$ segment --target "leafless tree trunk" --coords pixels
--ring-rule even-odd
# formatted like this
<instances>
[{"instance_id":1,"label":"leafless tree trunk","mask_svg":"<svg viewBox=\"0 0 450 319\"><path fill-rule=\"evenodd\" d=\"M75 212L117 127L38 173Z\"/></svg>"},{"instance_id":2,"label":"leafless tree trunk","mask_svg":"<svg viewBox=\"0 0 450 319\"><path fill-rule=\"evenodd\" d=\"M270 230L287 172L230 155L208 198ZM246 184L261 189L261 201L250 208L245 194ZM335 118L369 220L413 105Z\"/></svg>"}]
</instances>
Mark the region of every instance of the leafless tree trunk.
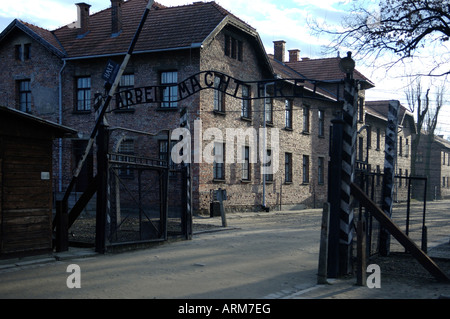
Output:
<instances>
[{"instance_id":1,"label":"leafless tree trunk","mask_svg":"<svg viewBox=\"0 0 450 319\"><path fill-rule=\"evenodd\" d=\"M437 87L435 105L433 108L430 98L430 88L427 89L424 98L420 81L417 81L415 87L410 87L410 89L405 92L411 112L415 113L417 124L417 135L412 141L411 164L411 175L416 176L418 172L416 167L417 157L420 145L420 142L423 138L425 143L424 156L424 169L423 173L429 180L430 178L432 145L435 138L435 132L437 127L439 114L444 102L444 94L445 90L444 86Z\"/></svg>"},{"instance_id":2,"label":"leafless tree trunk","mask_svg":"<svg viewBox=\"0 0 450 319\"><path fill-rule=\"evenodd\" d=\"M405 93L408 104L409 109L414 115L415 113L417 123L416 124L417 133L414 139L412 139L411 152L411 175L414 176L417 174L416 169L417 153L419 144L422 136L424 123L429 109L429 93L430 89L427 90L425 97L425 100L422 96L422 88L420 80L417 80L415 84L410 86Z\"/></svg>"}]
</instances>

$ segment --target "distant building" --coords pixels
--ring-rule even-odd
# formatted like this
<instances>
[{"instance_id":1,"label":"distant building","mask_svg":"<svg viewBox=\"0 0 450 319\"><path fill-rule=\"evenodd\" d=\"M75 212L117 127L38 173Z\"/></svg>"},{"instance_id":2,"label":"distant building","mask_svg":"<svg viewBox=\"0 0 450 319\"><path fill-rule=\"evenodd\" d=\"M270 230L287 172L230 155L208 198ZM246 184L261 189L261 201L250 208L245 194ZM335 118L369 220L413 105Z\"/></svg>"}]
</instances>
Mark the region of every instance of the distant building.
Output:
<instances>
[{"instance_id":1,"label":"distant building","mask_svg":"<svg viewBox=\"0 0 450 319\"><path fill-rule=\"evenodd\" d=\"M444 139L443 136L435 136L430 139L430 137L426 132L422 132L416 156L415 170L417 175L423 176L428 178L427 196L427 200L438 200L448 198L450 197L450 186L449 182L450 176L450 142ZM423 198L423 186L419 185L414 195L419 198Z\"/></svg>"},{"instance_id":2,"label":"distant building","mask_svg":"<svg viewBox=\"0 0 450 319\"><path fill-rule=\"evenodd\" d=\"M357 154L357 160L362 163L367 163L369 166L369 171L382 174L384 170L385 158L385 136L388 117L389 101L367 101L365 104L364 118L359 118L361 125L365 125L365 129L361 131L358 137ZM407 190L408 184L406 178L411 176L411 149L412 141L415 137L417 132L413 114L400 104L398 115L397 144L397 156L395 164L395 176L396 176L394 188L394 200L401 201L407 199ZM376 178L375 184L381 193L382 178Z\"/></svg>"}]
</instances>

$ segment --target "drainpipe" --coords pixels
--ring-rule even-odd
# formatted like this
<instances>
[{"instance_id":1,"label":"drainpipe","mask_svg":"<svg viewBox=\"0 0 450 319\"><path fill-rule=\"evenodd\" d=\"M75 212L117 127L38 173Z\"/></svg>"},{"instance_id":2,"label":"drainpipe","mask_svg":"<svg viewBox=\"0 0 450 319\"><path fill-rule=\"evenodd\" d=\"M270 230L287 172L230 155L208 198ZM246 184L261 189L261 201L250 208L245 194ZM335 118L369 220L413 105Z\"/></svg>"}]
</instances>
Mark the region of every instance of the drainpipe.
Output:
<instances>
[{"instance_id":1,"label":"drainpipe","mask_svg":"<svg viewBox=\"0 0 450 319\"><path fill-rule=\"evenodd\" d=\"M64 58L63 63L63 65L59 73L59 97L58 122L61 126L62 124L62 74L66 66L66 61ZM62 182L63 184L62 175L62 138L59 138L58 145L59 143L59 152L58 157L59 155L58 166L58 172L59 170L58 177L58 191L62 193Z\"/></svg>"},{"instance_id":2,"label":"drainpipe","mask_svg":"<svg viewBox=\"0 0 450 319\"><path fill-rule=\"evenodd\" d=\"M263 126L264 130L263 135L263 166L266 164L267 160L267 147L266 142L267 144L266 137L266 115L267 95L267 83L265 83L264 88L264 95L263 116ZM263 199L262 206L265 211L266 207L266 178L266 174L262 174L263 180Z\"/></svg>"},{"instance_id":3,"label":"drainpipe","mask_svg":"<svg viewBox=\"0 0 450 319\"><path fill-rule=\"evenodd\" d=\"M267 94L267 85L272 85L276 83L274 82L264 83L264 95L263 116L263 126L264 130L263 137L263 164L264 166L267 162L267 153L266 128L267 130L266 121L266 116ZM264 210L266 210L266 174L263 174L263 201L262 205ZM272 117L273 115L273 109L272 111ZM272 166L273 162L271 162ZM270 155L273 156L273 154Z\"/></svg>"}]
</instances>

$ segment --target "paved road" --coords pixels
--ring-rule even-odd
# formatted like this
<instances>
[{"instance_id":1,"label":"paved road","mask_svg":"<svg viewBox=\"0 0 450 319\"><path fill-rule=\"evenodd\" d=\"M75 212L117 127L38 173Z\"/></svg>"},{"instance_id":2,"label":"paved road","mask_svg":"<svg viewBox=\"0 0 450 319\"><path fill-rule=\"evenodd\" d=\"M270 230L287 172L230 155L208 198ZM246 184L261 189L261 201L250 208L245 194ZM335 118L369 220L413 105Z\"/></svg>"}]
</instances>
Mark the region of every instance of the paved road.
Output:
<instances>
[{"instance_id":1,"label":"paved road","mask_svg":"<svg viewBox=\"0 0 450 319\"><path fill-rule=\"evenodd\" d=\"M91 257L32 264L23 263L18 266L6 268L0 264L0 298L41 298L48 299L84 298L207 299L250 299L353 298L435 298L443 294L450 295L450 286L433 285L425 292L424 283L398 282L396 276L383 279L382 290L355 286L355 279L337 281L332 285L316 285L319 248L321 209L291 212L237 213L228 215L228 227L221 231L196 234L193 240L167 243L152 248L115 254L98 255ZM444 239L448 241L450 230L449 201L428 203L430 228L429 235L430 242L440 242ZM80 266L81 288L69 289L66 282L70 274L66 268L72 263ZM196 218L194 223L221 226L220 218Z\"/></svg>"},{"instance_id":2,"label":"paved road","mask_svg":"<svg viewBox=\"0 0 450 319\"><path fill-rule=\"evenodd\" d=\"M290 212L233 214L228 217L228 230L195 235L193 240L169 243L153 248L117 254L100 255L90 258L61 261L36 265L28 265L0 270L0 298L183 298L246 299L285 296L316 284L320 231L321 210L309 210L297 212ZM69 275L67 268L69 264L79 264L81 272L81 289L68 289L66 282ZM221 224L221 218L208 219L195 222Z\"/></svg>"}]
</instances>

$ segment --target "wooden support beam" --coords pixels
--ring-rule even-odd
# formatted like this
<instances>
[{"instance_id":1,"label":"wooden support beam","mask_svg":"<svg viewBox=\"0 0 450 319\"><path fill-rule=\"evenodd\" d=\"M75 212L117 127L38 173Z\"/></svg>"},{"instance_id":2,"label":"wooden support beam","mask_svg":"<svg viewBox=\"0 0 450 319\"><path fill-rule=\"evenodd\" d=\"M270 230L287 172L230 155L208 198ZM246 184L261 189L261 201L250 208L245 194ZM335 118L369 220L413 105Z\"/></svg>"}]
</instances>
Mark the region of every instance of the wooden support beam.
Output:
<instances>
[{"instance_id":1,"label":"wooden support beam","mask_svg":"<svg viewBox=\"0 0 450 319\"><path fill-rule=\"evenodd\" d=\"M73 207L69 213L68 223L68 227L70 230L70 228L79 216L83 210L87 205L97 191L99 183L98 184L98 179L97 174L90 183L85 191Z\"/></svg>"},{"instance_id":2,"label":"wooden support beam","mask_svg":"<svg viewBox=\"0 0 450 319\"><path fill-rule=\"evenodd\" d=\"M96 226L95 247L95 251L102 254L106 253L106 225L108 205L108 169L108 157L107 159L108 143L109 140L107 127L103 122L99 128L97 138L97 176L98 182L96 208Z\"/></svg>"},{"instance_id":3,"label":"wooden support beam","mask_svg":"<svg viewBox=\"0 0 450 319\"><path fill-rule=\"evenodd\" d=\"M56 201L56 213L58 217L58 224L56 228L56 237L55 244L56 252L68 251L69 247L68 232L68 225L67 202L61 201Z\"/></svg>"},{"instance_id":4,"label":"wooden support beam","mask_svg":"<svg viewBox=\"0 0 450 319\"><path fill-rule=\"evenodd\" d=\"M328 247L329 225L330 211L330 207L329 203L324 203L323 208L322 218L321 231L320 243L319 258L318 271L317 284L328 284L327 277L328 272L327 271Z\"/></svg>"},{"instance_id":5,"label":"wooden support beam","mask_svg":"<svg viewBox=\"0 0 450 319\"><path fill-rule=\"evenodd\" d=\"M358 221L357 228L357 267L356 271L357 275L357 286L366 286L366 222L363 217L363 219Z\"/></svg>"},{"instance_id":6,"label":"wooden support beam","mask_svg":"<svg viewBox=\"0 0 450 319\"><path fill-rule=\"evenodd\" d=\"M437 266L435 262L418 247L409 237L405 235L379 207L354 183L351 183L351 190L352 194L360 203L360 204L366 208L394 238L398 240L399 242L416 260L440 282L449 282L450 280L446 274Z\"/></svg>"},{"instance_id":7,"label":"wooden support beam","mask_svg":"<svg viewBox=\"0 0 450 319\"><path fill-rule=\"evenodd\" d=\"M88 186L85 191L72 208L69 213L68 220L68 230L70 228L86 206L93 196L97 191L98 187L98 179L96 175ZM57 213L52 223L52 228L54 231L59 222L59 216ZM61 201L67 207L68 198Z\"/></svg>"}]
</instances>

